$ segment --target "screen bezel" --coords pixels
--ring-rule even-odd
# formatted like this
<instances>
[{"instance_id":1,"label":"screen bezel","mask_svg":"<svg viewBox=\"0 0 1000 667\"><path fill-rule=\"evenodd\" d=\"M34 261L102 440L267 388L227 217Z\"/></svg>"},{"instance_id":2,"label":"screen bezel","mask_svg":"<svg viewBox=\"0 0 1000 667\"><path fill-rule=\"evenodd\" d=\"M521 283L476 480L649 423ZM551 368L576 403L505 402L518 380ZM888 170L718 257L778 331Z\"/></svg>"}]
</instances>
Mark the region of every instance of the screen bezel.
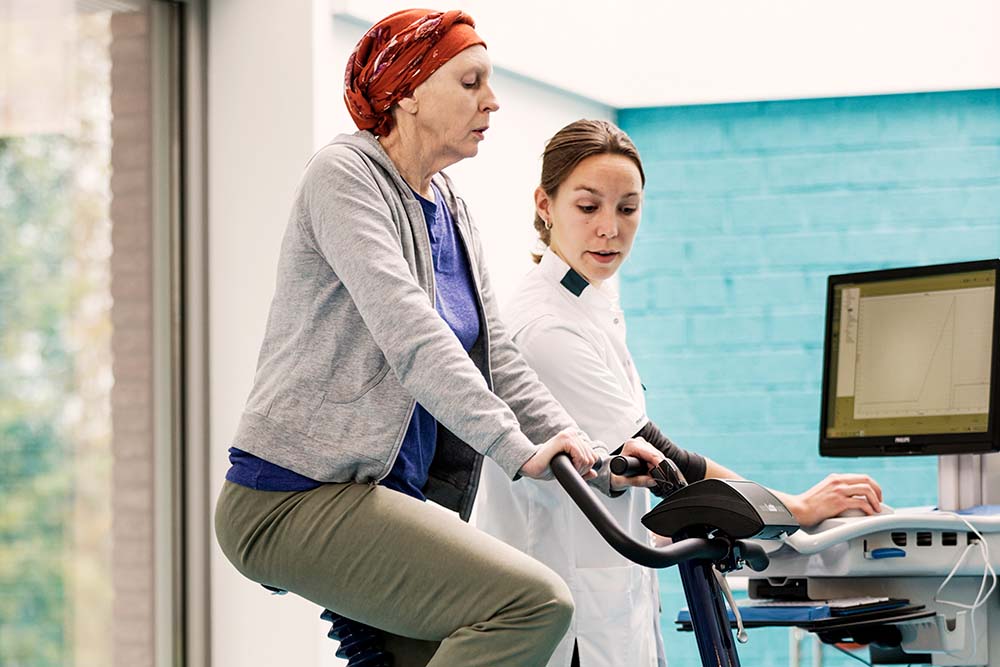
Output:
<instances>
[{"instance_id":1,"label":"screen bezel","mask_svg":"<svg viewBox=\"0 0 1000 667\"><path fill-rule=\"evenodd\" d=\"M878 270L832 275L828 279L823 353L824 357L821 398L820 423L820 456L831 457L908 456L987 453L1000 450L1000 433L997 420L1000 412L1000 259ZM827 437L827 429L833 340L832 332L835 289L840 285L970 272L994 269L997 276L994 293L993 336L988 424L986 432L976 433L889 436L872 436L841 438ZM896 440L901 437L908 438L908 442L902 443Z\"/></svg>"}]
</instances>

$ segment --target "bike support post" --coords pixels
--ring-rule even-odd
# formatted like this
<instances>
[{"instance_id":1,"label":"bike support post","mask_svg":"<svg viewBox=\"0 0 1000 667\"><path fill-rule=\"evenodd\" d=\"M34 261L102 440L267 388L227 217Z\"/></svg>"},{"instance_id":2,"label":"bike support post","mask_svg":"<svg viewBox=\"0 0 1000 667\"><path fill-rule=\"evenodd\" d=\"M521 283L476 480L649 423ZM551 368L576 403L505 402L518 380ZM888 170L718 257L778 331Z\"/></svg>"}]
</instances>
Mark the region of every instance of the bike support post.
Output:
<instances>
[{"instance_id":1,"label":"bike support post","mask_svg":"<svg viewBox=\"0 0 1000 667\"><path fill-rule=\"evenodd\" d=\"M703 667L740 667L740 663L731 629L724 598L714 574L714 566L712 562L704 560L692 560L678 564L679 571Z\"/></svg>"}]
</instances>

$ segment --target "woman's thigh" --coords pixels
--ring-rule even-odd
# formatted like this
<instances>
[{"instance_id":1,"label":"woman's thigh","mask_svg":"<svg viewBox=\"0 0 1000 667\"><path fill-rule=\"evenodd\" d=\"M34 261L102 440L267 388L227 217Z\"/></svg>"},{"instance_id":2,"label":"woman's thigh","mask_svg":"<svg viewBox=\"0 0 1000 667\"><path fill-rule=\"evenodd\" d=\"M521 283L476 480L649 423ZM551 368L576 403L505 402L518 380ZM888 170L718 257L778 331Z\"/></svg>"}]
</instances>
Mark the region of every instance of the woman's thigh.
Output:
<instances>
[{"instance_id":1,"label":"woman's thigh","mask_svg":"<svg viewBox=\"0 0 1000 667\"><path fill-rule=\"evenodd\" d=\"M352 619L401 636L438 642L460 628L483 623L511 606L524 605L531 596L540 602L563 594L564 584L546 566L459 520L453 514L383 487L354 484L328 484L311 491L291 493L257 491L226 482L217 511L217 532L224 551L237 568L251 579L288 590Z\"/></svg>"}]
</instances>

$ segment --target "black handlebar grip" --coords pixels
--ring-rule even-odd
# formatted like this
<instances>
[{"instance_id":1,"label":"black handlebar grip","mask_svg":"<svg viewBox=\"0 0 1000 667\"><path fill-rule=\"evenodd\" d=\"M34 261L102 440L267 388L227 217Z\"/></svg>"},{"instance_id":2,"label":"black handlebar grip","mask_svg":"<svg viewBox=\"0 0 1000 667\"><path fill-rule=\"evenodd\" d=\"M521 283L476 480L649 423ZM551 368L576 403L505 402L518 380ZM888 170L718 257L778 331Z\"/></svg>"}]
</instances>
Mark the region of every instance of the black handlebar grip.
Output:
<instances>
[{"instance_id":1,"label":"black handlebar grip","mask_svg":"<svg viewBox=\"0 0 1000 667\"><path fill-rule=\"evenodd\" d=\"M617 455L612 458L610 462L610 469L613 474L628 477L633 477L643 475L648 473L648 468L644 461L636 457Z\"/></svg>"},{"instance_id":2,"label":"black handlebar grip","mask_svg":"<svg viewBox=\"0 0 1000 667\"><path fill-rule=\"evenodd\" d=\"M738 549L741 557L750 568L759 572L765 570L769 565L770 561L769 557L764 549L761 545L755 543L742 540L737 540L734 544L735 548Z\"/></svg>"}]
</instances>

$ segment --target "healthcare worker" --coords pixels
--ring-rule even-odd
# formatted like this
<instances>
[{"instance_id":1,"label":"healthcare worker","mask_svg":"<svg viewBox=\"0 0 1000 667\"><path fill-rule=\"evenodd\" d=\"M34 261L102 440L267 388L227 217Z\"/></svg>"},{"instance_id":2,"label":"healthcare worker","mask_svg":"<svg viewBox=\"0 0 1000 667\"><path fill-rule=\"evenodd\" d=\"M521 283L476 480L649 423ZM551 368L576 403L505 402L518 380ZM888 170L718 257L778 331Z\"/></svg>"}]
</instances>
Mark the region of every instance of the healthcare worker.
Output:
<instances>
[{"instance_id":1,"label":"healthcare worker","mask_svg":"<svg viewBox=\"0 0 1000 667\"><path fill-rule=\"evenodd\" d=\"M735 473L709 459L674 445L646 414L644 388L627 347L624 317L617 294L608 282L627 257L639 225L645 179L638 151L625 133L607 121L581 120L566 126L550 139L544 152L541 182L535 193L535 227L545 248L502 313L509 331L529 365L584 431L612 448L641 437L675 461L690 483L706 477L739 478ZM651 667L666 664L659 626L659 598L656 573L626 560L609 547L559 487L530 479L513 484L499 466L485 461L476 522L480 528L545 563L566 580L577 606L572 624L547 665L551 667ZM796 496L776 492L802 525L810 525L853 506L872 514L880 509L881 489L866 475L832 475L808 491ZM645 488L629 487L620 478L602 502L633 538L648 542L651 537L639 521L649 508L649 495Z\"/></svg>"}]
</instances>

